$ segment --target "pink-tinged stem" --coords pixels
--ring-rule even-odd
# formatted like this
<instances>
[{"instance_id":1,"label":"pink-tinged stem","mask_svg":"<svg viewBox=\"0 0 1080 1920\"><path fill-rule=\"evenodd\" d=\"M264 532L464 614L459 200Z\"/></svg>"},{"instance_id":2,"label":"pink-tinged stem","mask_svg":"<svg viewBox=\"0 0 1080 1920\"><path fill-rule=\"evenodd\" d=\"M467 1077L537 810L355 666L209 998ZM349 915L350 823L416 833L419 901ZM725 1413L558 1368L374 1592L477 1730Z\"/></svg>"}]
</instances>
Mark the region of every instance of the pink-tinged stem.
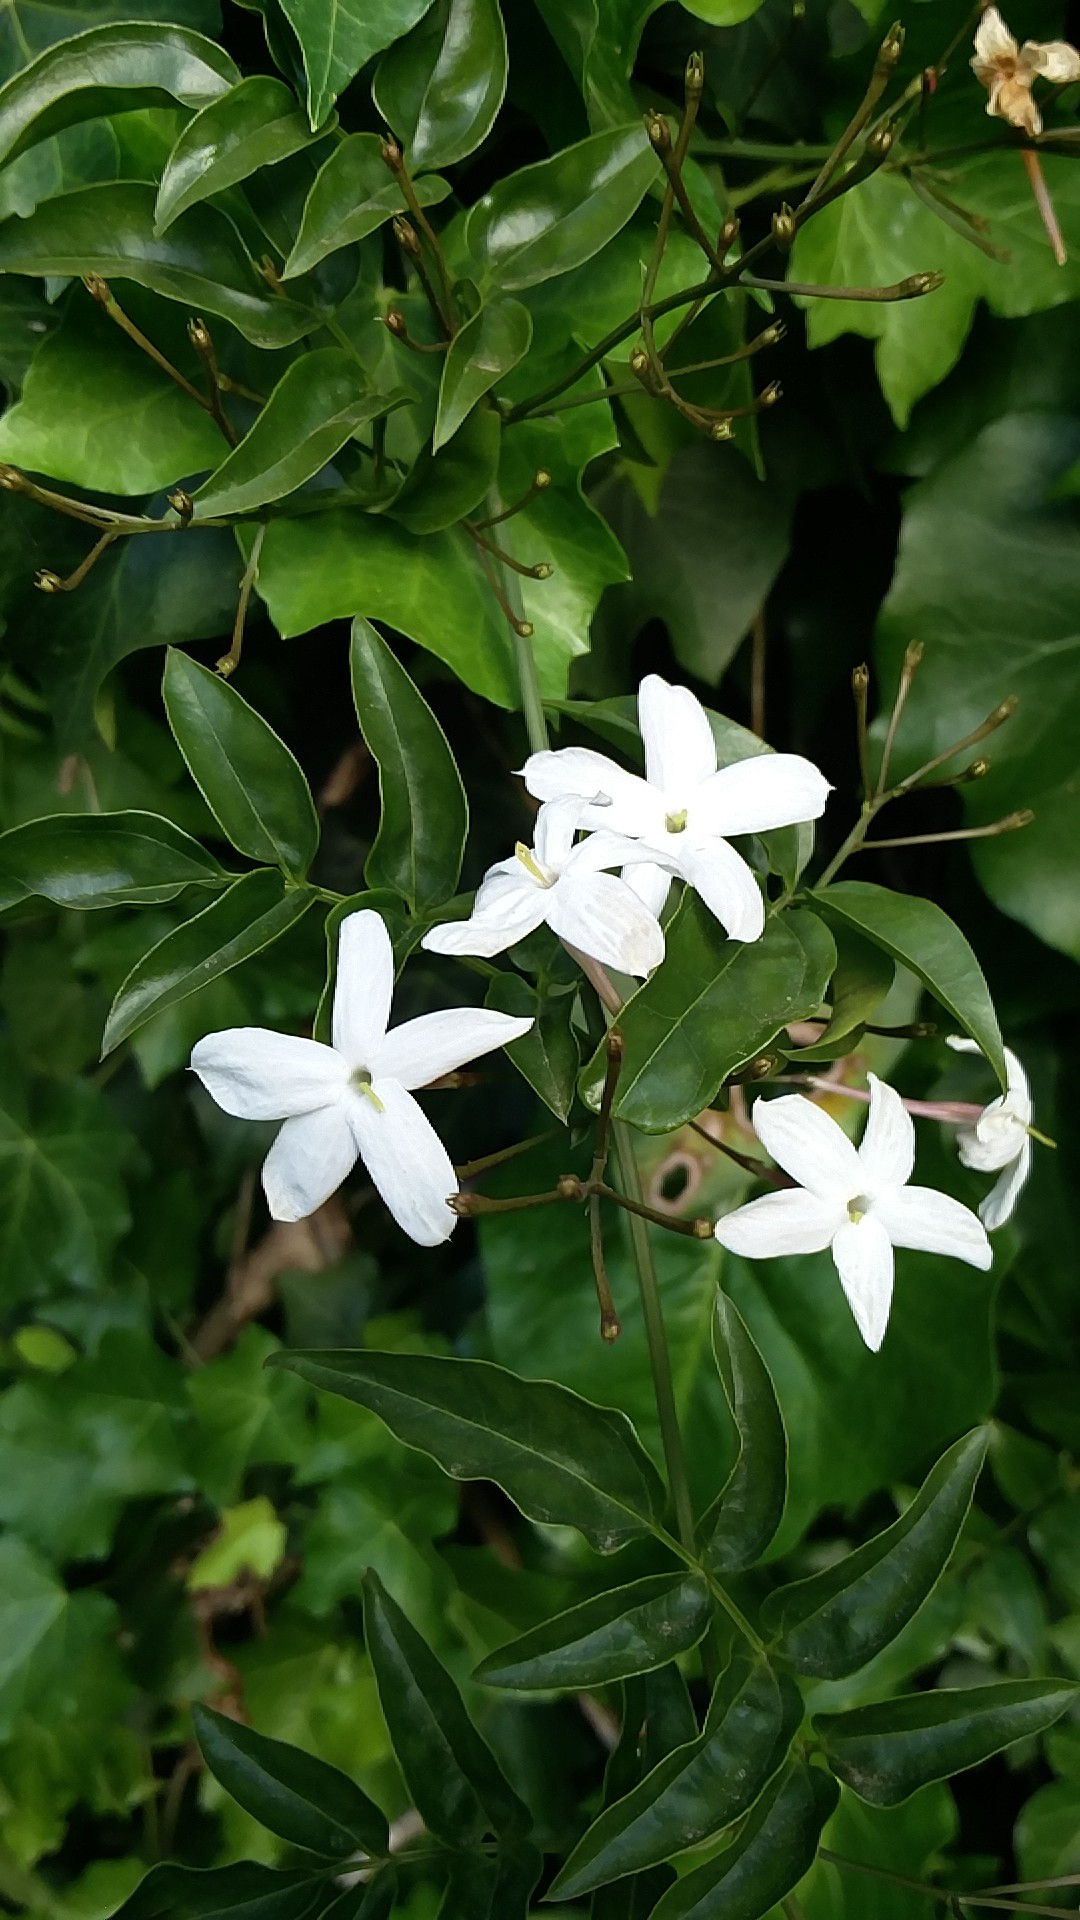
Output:
<instances>
[{"instance_id":1,"label":"pink-tinged stem","mask_svg":"<svg viewBox=\"0 0 1080 1920\"><path fill-rule=\"evenodd\" d=\"M1057 219L1055 208L1043 175L1038 155L1031 148L1021 148L1021 155L1039 214L1051 244L1057 264L1063 267L1067 262L1067 252Z\"/></svg>"},{"instance_id":2,"label":"pink-tinged stem","mask_svg":"<svg viewBox=\"0 0 1080 1920\"><path fill-rule=\"evenodd\" d=\"M914 1116L935 1119L948 1124L964 1125L976 1122L984 1110L979 1104L957 1101L932 1102L903 1098L902 1103L906 1110ZM841 1095L868 1105L871 1097L869 1090L851 1087L820 1076L777 1076L793 1084L808 1086L831 1095Z\"/></svg>"}]
</instances>

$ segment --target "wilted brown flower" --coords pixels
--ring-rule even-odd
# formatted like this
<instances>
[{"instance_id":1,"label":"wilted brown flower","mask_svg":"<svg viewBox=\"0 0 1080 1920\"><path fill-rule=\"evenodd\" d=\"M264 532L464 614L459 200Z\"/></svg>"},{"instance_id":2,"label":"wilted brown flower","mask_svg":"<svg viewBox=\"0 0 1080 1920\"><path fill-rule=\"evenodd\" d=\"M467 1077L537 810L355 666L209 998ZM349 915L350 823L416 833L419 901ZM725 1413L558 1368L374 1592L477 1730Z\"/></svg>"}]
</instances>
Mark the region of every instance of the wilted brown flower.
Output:
<instances>
[{"instance_id":1,"label":"wilted brown flower","mask_svg":"<svg viewBox=\"0 0 1080 1920\"><path fill-rule=\"evenodd\" d=\"M1026 41L1021 47L1013 36L995 5L985 7L975 37L975 55L970 63L979 81L989 90L987 113L1035 136L1043 131L1042 115L1031 91L1036 76L1062 86L1080 79L1080 52L1065 41L1045 43Z\"/></svg>"}]
</instances>

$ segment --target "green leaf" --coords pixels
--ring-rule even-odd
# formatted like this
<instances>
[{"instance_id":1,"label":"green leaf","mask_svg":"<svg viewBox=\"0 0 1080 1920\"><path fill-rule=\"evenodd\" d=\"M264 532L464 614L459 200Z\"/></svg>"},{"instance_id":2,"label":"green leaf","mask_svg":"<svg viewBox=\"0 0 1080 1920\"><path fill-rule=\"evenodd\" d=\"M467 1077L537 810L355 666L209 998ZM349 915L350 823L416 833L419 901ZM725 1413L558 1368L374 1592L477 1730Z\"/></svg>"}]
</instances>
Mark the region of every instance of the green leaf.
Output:
<instances>
[{"instance_id":1,"label":"green leaf","mask_svg":"<svg viewBox=\"0 0 1080 1920\"><path fill-rule=\"evenodd\" d=\"M727 940L719 923L696 894L689 889L668 928L666 960L625 1005L618 1022L625 1043L624 1062L615 1097L614 1113L647 1132L666 1132L686 1122L712 1103L721 1084L733 1071L767 1047L790 1021L804 1017L819 1005L827 982L808 962L806 950L791 928L787 914L768 919L763 939L750 944ZM602 1093L605 1058L601 1047L582 1072L582 1098L596 1110Z\"/></svg>"},{"instance_id":2,"label":"green leaf","mask_svg":"<svg viewBox=\"0 0 1080 1920\"><path fill-rule=\"evenodd\" d=\"M113 1001L103 1037L103 1058L155 1015L185 999L200 988L267 947L295 924L314 903L316 894L305 888L288 890L282 875L261 868L238 879L217 901L166 936L137 962L124 980Z\"/></svg>"},{"instance_id":3,"label":"green leaf","mask_svg":"<svg viewBox=\"0 0 1080 1920\"><path fill-rule=\"evenodd\" d=\"M189 770L227 838L240 851L254 860L278 864L287 875L299 880L307 871L318 847L319 825L310 791L298 761L261 716L223 679L178 649L168 649L162 693L169 723Z\"/></svg>"},{"instance_id":4,"label":"green leaf","mask_svg":"<svg viewBox=\"0 0 1080 1920\"><path fill-rule=\"evenodd\" d=\"M850 925L841 924L836 929L837 964L830 988L831 1018L812 1049L815 1053L858 1034L866 1020L879 1007L895 981L895 965L890 955Z\"/></svg>"},{"instance_id":5,"label":"green leaf","mask_svg":"<svg viewBox=\"0 0 1080 1920\"><path fill-rule=\"evenodd\" d=\"M540 993L515 973L504 972L489 983L484 1006L520 1017L533 1018L533 1027L518 1040L508 1043L504 1049L514 1066L559 1120L565 1124L574 1102L580 1061L577 1037L573 1024L575 989Z\"/></svg>"},{"instance_id":6,"label":"green leaf","mask_svg":"<svg viewBox=\"0 0 1080 1920\"><path fill-rule=\"evenodd\" d=\"M186 833L161 816L132 810L127 812L41 816L0 836L0 903L28 894L41 896L69 908L92 909L125 904L148 904L170 900L189 885L221 882L225 877L219 863Z\"/></svg>"},{"instance_id":7,"label":"green leaf","mask_svg":"<svg viewBox=\"0 0 1080 1920\"><path fill-rule=\"evenodd\" d=\"M221 1508L219 1529L211 1542L198 1553L188 1569L184 1584L189 1593L230 1586L247 1575L268 1582L284 1561L287 1543L287 1528L266 1496L261 1495L231 1507Z\"/></svg>"},{"instance_id":8,"label":"green leaf","mask_svg":"<svg viewBox=\"0 0 1080 1920\"><path fill-rule=\"evenodd\" d=\"M370 888L387 887L399 893L416 914L438 905L454 893L460 871L468 825L468 804L454 757L439 722L394 653L369 622L359 617L353 622L350 659L353 692L360 729L379 770L380 814L378 830L366 863L365 880Z\"/></svg>"},{"instance_id":9,"label":"green leaf","mask_svg":"<svg viewBox=\"0 0 1080 1920\"><path fill-rule=\"evenodd\" d=\"M467 416L450 443L437 452L423 447L405 482L386 511L414 534L431 534L448 529L475 511L490 493L498 473L501 432L501 416L492 408L484 407Z\"/></svg>"},{"instance_id":10,"label":"green leaf","mask_svg":"<svg viewBox=\"0 0 1080 1920\"><path fill-rule=\"evenodd\" d=\"M19 1719L28 1712L37 1715L55 1708L57 1687L66 1692L77 1669L76 1658L86 1640L99 1643L93 1649L99 1660L116 1628L114 1609L99 1594L87 1592L67 1594L57 1575L16 1534L6 1533L0 1538L0 1739L9 1740Z\"/></svg>"},{"instance_id":11,"label":"green leaf","mask_svg":"<svg viewBox=\"0 0 1080 1920\"><path fill-rule=\"evenodd\" d=\"M716 1858L679 1880L654 1909L653 1920L760 1920L797 1884L813 1864L822 1827L835 1807L839 1790L835 1781L822 1772L795 1761L775 1785L766 1791L734 1844Z\"/></svg>"},{"instance_id":12,"label":"green leaf","mask_svg":"<svg viewBox=\"0 0 1080 1920\"><path fill-rule=\"evenodd\" d=\"M436 0L418 24L392 47L380 63L373 89L377 107L403 148L410 170L448 166L470 155L491 130L505 94L507 77L506 37L498 0Z\"/></svg>"},{"instance_id":13,"label":"green leaf","mask_svg":"<svg viewBox=\"0 0 1080 1920\"><path fill-rule=\"evenodd\" d=\"M96 27L49 47L0 89L0 165L67 126L140 107L179 104L197 108L224 93L239 76L227 54L210 40L175 25L126 23Z\"/></svg>"},{"instance_id":14,"label":"green leaf","mask_svg":"<svg viewBox=\"0 0 1080 1920\"><path fill-rule=\"evenodd\" d=\"M698 1845L730 1824L749 1808L784 1755L775 1751L783 1728L782 1701L776 1679L767 1666L737 1655L719 1681L703 1733L666 1755L641 1782L603 1812L578 1843L550 1889L552 1897L572 1899L603 1883L647 1868Z\"/></svg>"},{"instance_id":15,"label":"green leaf","mask_svg":"<svg viewBox=\"0 0 1080 1920\"><path fill-rule=\"evenodd\" d=\"M121 1172L133 1148L131 1138L117 1123L101 1091L84 1081L60 1085L29 1082L13 1055L4 1053L0 1078L0 1271L5 1308L59 1288L103 1286L117 1242L131 1223Z\"/></svg>"},{"instance_id":16,"label":"green leaf","mask_svg":"<svg viewBox=\"0 0 1080 1920\"><path fill-rule=\"evenodd\" d=\"M115 1914L115 1920L312 1920L321 1911L326 1885L307 1872L283 1871L246 1861L234 1865L202 1870L167 1863L154 1866L131 1896Z\"/></svg>"},{"instance_id":17,"label":"green leaf","mask_svg":"<svg viewBox=\"0 0 1080 1920\"><path fill-rule=\"evenodd\" d=\"M934 1466L919 1492L896 1522L859 1548L821 1572L771 1593L762 1611L762 1624L782 1655L799 1671L820 1678L836 1678L856 1670L894 1640L936 1585L947 1564L967 1514L988 1444L988 1429L978 1428L951 1447Z\"/></svg>"},{"instance_id":18,"label":"green leaf","mask_svg":"<svg viewBox=\"0 0 1080 1920\"><path fill-rule=\"evenodd\" d=\"M183 129L170 155L158 189L155 213L156 232L163 233L184 210L305 148L315 138L288 87L276 78L253 74L203 107Z\"/></svg>"},{"instance_id":19,"label":"green leaf","mask_svg":"<svg viewBox=\"0 0 1080 1920\"><path fill-rule=\"evenodd\" d=\"M407 211L399 180L382 161L378 136L368 133L347 135L320 169L308 195L295 245L285 264L282 276L286 281L308 272L328 255L371 234L397 214ZM420 206L427 207L445 200L451 191L448 181L431 174L413 183Z\"/></svg>"},{"instance_id":20,"label":"green leaf","mask_svg":"<svg viewBox=\"0 0 1080 1920\"><path fill-rule=\"evenodd\" d=\"M750 1567L762 1557L782 1522L787 1489L787 1439L774 1387L763 1361L736 1307L723 1293L719 1293L714 1324L714 1351L724 1390L740 1442L740 1450L724 1488L701 1523L702 1557L707 1570L720 1575Z\"/></svg>"},{"instance_id":21,"label":"green leaf","mask_svg":"<svg viewBox=\"0 0 1080 1920\"><path fill-rule=\"evenodd\" d=\"M532 319L526 306L510 297L495 296L475 313L456 334L444 359L433 445L436 451L451 439L478 401L527 354L532 338Z\"/></svg>"},{"instance_id":22,"label":"green leaf","mask_svg":"<svg viewBox=\"0 0 1080 1920\"><path fill-rule=\"evenodd\" d=\"M1077 1699L1077 1686L1060 1682L1031 1680L920 1693L842 1713L817 1715L814 1724L833 1771L865 1801L880 1807L897 1806L929 1782L943 1779L980 1764L1018 1739L1039 1734L1056 1721Z\"/></svg>"},{"instance_id":23,"label":"green leaf","mask_svg":"<svg viewBox=\"0 0 1080 1920\"><path fill-rule=\"evenodd\" d=\"M283 295L271 296L228 216L215 207L203 206L177 218L166 236L154 234L154 187L143 183L122 181L88 186L40 203L29 217L0 224L0 272L63 276L95 273L111 281L131 280L192 309L213 313L230 322L253 344L272 349L287 346L322 324L315 311Z\"/></svg>"},{"instance_id":24,"label":"green leaf","mask_svg":"<svg viewBox=\"0 0 1080 1920\"><path fill-rule=\"evenodd\" d=\"M492 1856L451 1854L448 1887L438 1910L437 1920L526 1920L535 1911L529 1902L543 1868L543 1857L532 1844L518 1842L509 1850Z\"/></svg>"},{"instance_id":25,"label":"green leaf","mask_svg":"<svg viewBox=\"0 0 1080 1920\"><path fill-rule=\"evenodd\" d=\"M282 10L300 42L308 85L309 114L313 129L324 123L336 97L366 62L411 28L430 4L430 0L328 0L281 0Z\"/></svg>"},{"instance_id":26,"label":"green leaf","mask_svg":"<svg viewBox=\"0 0 1080 1920\"><path fill-rule=\"evenodd\" d=\"M966 937L937 903L866 882L842 881L815 891L814 900L822 912L855 929L901 964L909 968L982 1048L1004 1088L1006 1077L1000 1030L983 971Z\"/></svg>"},{"instance_id":27,"label":"green leaf","mask_svg":"<svg viewBox=\"0 0 1080 1920\"><path fill-rule=\"evenodd\" d=\"M664 1508L664 1492L658 1476L625 1417L594 1405L552 1382L526 1381L486 1361L367 1351L363 1352L289 1352L273 1356L272 1364L288 1367L315 1386L341 1394L376 1412L403 1442L429 1454L456 1479L493 1479L529 1519L578 1527L600 1552L613 1552L627 1540L655 1528Z\"/></svg>"},{"instance_id":28,"label":"green leaf","mask_svg":"<svg viewBox=\"0 0 1080 1920\"><path fill-rule=\"evenodd\" d=\"M523 1690L592 1688L658 1667L698 1643L708 1627L711 1610L707 1585L701 1577L667 1574L647 1578L584 1602L494 1652L481 1662L474 1677L492 1686Z\"/></svg>"},{"instance_id":29,"label":"green leaf","mask_svg":"<svg viewBox=\"0 0 1080 1920\"><path fill-rule=\"evenodd\" d=\"M466 225L466 240L470 252L480 264L486 284L511 291L533 285L574 268L594 256L629 220L657 175L659 162L640 125L634 124L595 134L560 153L505 177L473 207Z\"/></svg>"},{"instance_id":30,"label":"green leaf","mask_svg":"<svg viewBox=\"0 0 1080 1920\"><path fill-rule=\"evenodd\" d=\"M394 1751L414 1804L430 1832L453 1847L477 1843L488 1830L519 1836L532 1825L528 1811L507 1783L495 1759L469 1719L455 1683L372 1571L368 1571L363 1581L365 1641Z\"/></svg>"},{"instance_id":31,"label":"green leaf","mask_svg":"<svg viewBox=\"0 0 1080 1920\"><path fill-rule=\"evenodd\" d=\"M389 1835L383 1814L355 1784L336 1768L291 1745L267 1737L198 1703L191 1709L195 1731L206 1765L232 1798L264 1826L290 1844L337 1861L360 1850L371 1856L386 1853Z\"/></svg>"}]
</instances>

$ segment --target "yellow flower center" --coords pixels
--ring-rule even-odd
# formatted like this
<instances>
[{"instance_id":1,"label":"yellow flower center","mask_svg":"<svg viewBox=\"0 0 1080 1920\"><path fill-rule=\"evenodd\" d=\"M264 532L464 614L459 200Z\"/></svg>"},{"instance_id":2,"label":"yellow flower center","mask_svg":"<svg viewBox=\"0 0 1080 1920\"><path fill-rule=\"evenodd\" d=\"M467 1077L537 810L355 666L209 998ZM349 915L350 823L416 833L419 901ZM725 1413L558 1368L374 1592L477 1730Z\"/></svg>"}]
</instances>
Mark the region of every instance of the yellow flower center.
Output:
<instances>
[{"instance_id":1,"label":"yellow flower center","mask_svg":"<svg viewBox=\"0 0 1080 1920\"><path fill-rule=\"evenodd\" d=\"M870 1202L867 1196L861 1194L854 1197L849 1201L847 1209L849 1218L852 1224L858 1224L870 1210Z\"/></svg>"},{"instance_id":2,"label":"yellow flower center","mask_svg":"<svg viewBox=\"0 0 1080 1920\"><path fill-rule=\"evenodd\" d=\"M688 812L685 808L676 812L670 813L665 816L665 829L671 833L678 833L683 831L687 828Z\"/></svg>"}]
</instances>

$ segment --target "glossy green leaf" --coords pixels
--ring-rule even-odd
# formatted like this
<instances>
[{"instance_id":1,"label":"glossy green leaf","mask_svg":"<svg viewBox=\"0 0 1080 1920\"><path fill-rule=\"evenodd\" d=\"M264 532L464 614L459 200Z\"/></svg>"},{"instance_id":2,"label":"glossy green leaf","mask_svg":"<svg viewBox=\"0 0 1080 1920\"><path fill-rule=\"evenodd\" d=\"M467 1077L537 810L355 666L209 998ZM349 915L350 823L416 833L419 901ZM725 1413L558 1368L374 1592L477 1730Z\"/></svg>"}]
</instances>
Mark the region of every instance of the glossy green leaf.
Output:
<instances>
[{"instance_id":1,"label":"glossy green leaf","mask_svg":"<svg viewBox=\"0 0 1080 1920\"><path fill-rule=\"evenodd\" d=\"M327 117L334 100L365 63L411 28L430 4L430 0L281 0L282 10L300 42L308 85L309 110L312 127L320 127Z\"/></svg>"},{"instance_id":2,"label":"glossy green leaf","mask_svg":"<svg viewBox=\"0 0 1080 1920\"><path fill-rule=\"evenodd\" d=\"M386 1590L374 1570L369 1570L363 1581L365 1641L394 1751L414 1804L430 1832L453 1847L474 1844L489 1830L512 1835L527 1833L531 1820L527 1810L507 1783L491 1751L472 1724L453 1679Z\"/></svg>"},{"instance_id":3,"label":"glossy green leaf","mask_svg":"<svg viewBox=\"0 0 1080 1920\"><path fill-rule=\"evenodd\" d=\"M947 1564L967 1514L988 1444L988 1430L980 1427L956 1443L939 1460L908 1507L890 1527L822 1572L771 1593L763 1608L762 1623L781 1653L798 1671L820 1678L836 1678L856 1670L894 1640L936 1585Z\"/></svg>"},{"instance_id":4,"label":"glossy green leaf","mask_svg":"<svg viewBox=\"0 0 1080 1920\"><path fill-rule=\"evenodd\" d=\"M864 1800L874 1806L895 1807L926 1784L974 1767L1020 1738L1037 1735L1053 1724L1077 1700L1077 1686L1057 1681L1030 1680L918 1693L841 1713L817 1715L814 1724L833 1771Z\"/></svg>"},{"instance_id":5,"label":"glossy green leaf","mask_svg":"<svg viewBox=\"0 0 1080 1920\"><path fill-rule=\"evenodd\" d=\"M197 519L247 513L296 491L324 467L360 427L393 408L400 394L382 395L368 386L355 359L339 347L324 347L306 353L287 368L246 435L194 496Z\"/></svg>"},{"instance_id":6,"label":"glossy green leaf","mask_svg":"<svg viewBox=\"0 0 1080 1920\"><path fill-rule=\"evenodd\" d=\"M954 1015L968 1034L980 1044L1004 1089L1006 1078L1000 1030L983 971L965 935L935 902L861 881L842 881L815 892L814 900L827 917L835 916L915 973L939 1002Z\"/></svg>"},{"instance_id":7,"label":"glossy green leaf","mask_svg":"<svg viewBox=\"0 0 1080 1920\"><path fill-rule=\"evenodd\" d=\"M750 1567L761 1558L781 1524L787 1492L787 1439L774 1387L764 1363L735 1305L722 1292L718 1295L713 1335L717 1365L739 1441L739 1452L728 1480L700 1527L704 1565L713 1573L722 1574Z\"/></svg>"},{"instance_id":8,"label":"glossy green leaf","mask_svg":"<svg viewBox=\"0 0 1080 1920\"><path fill-rule=\"evenodd\" d=\"M365 878L369 887L389 887L403 896L415 914L436 906L453 894L460 871L468 825L468 804L454 757L439 722L394 653L368 621L359 618L353 622L350 656L353 693L361 731L379 770L380 814L378 830L366 863Z\"/></svg>"},{"instance_id":9,"label":"glossy green leaf","mask_svg":"<svg viewBox=\"0 0 1080 1920\"><path fill-rule=\"evenodd\" d=\"M659 172L659 162L639 123L595 134L549 159L539 162L501 180L471 211L465 232L469 250L480 265L486 285L512 290L528 287L574 268L594 256L629 220Z\"/></svg>"},{"instance_id":10,"label":"glossy green leaf","mask_svg":"<svg viewBox=\"0 0 1080 1920\"><path fill-rule=\"evenodd\" d=\"M480 1853L451 1855L448 1884L436 1920L526 1920L534 1911L530 1901L543 1867L543 1857L534 1845L518 1841L511 1847L492 1856Z\"/></svg>"},{"instance_id":11,"label":"glossy green leaf","mask_svg":"<svg viewBox=\"0 0 1080 1920\"><path fill-rule=\"evenodd\" d=\"M226 91L240 76L227 54L210 40L176 25L125 23L95 27L48 48L0 89L0 165L31 146L81 121L144 106L181 105L199 108Z\"/></svg>"},{"instance_id":12,"label":"glossy green leaf","mask_svg":"<svg viewBox=\"0 0 1080 1920\"><path fill-rule=\"evenodd\" d=\"M535 1025L519 1039L507 1044L504 1051L521 1074L555 1116L565 1124L573 1105L580 1061L577 1035L573 1025L574 989L539 993L519 975L508 971L500 974L489 983L484 1005L520 1017L531 1017Z\"/></svg>"},{"instance_id":13,"label":"glossy green leaf","mask_svg":"<svg viewBox=\"0 0 1080 1920\"><path fill-rule=\"evenodd\" d=\"M102 1043L103 1058L154 1015L179 1002L272 943L294 925L314 903L316 895L306 888L288 889L280 873L259 869L238 879L218 900L169 934L140 959L125 978L112 1003Z\"/></svg>"},{"instance_id":14,"label":"glossy green leaf","mask_svg":"<svg viewBox=\"0 0 1080 1920\"><path fill-rule=\"evenodd\" d=\"M475 1678L493 1686L522 1690L592 1688L658 1667L697 1643L708 1627L711 1609L707 1585L699 1576L666 1574L650 1577L593 1598L553 1618L488 1656L476 1670Z\"/></svg>"},{"instance_id":15,"label":"glossy green leaf","mask_svg":"<svg viewBox=\"0 0 1080 1920\"><path fill-rule=\"evenodd\" d=\"M480 399L527 354L532 336L532 319L527 308L514 298L497 296L483 305L457 333L444 359L433 445L436 451L450 439Z\"/></svg>"},{"instance_id":16,"label":"glossy green leaf","mask_svg":"<svg viewBox=\"0 0 1080 1920\"><path fill-rule=\"evenodd\" d=\"M156 1865L115 1915L115 1920L314 1920L323 1903L325 1885L306 1871L282 1871L244 1860L234 1865L209 1869L196 1869L169 1863Z\"/></svg>"},{"instance_id":17,"label":"glossy green leaf","mask_svg":"<svg viewBox=\"0 0 1080 1920\"><path fill-rule=\"evenodd\" d=\"M244 180L261 168L272 166L307 146L315 138L288 87L276 78L253 74L202 108L184 128L173 149L159 185L155 211L156 232L163 232L189 207Z\"/></svg>"},{"instance_id":18,"label":"glossy green leaf","mask_svg":"<svg viewBox=\"0 0 1080 1920\"><path fill-rule=\"evenodd\" d=\"M0 836L0 901L6 903L25 894L39 895L67 907L84 909L171 900L187 885L221 882L225 877L219 863L186 833L161 816L133 810L129 812L41 816Z\"/></svg>"},{"instance_id":19,"label":"glossy green leaf","mask_svg":"<svg viewBox=\"0 0 1080 1920\"><path fill-rule=\"evenodd\" d=\"M775 1752L783 1727L782 1701L777 1681L767 1666L738 1654L718 1683L703 1732L666 1755L629 1793L604 1810L576 1846L550 1890L556 1898L572 1899L603 1883L649 1867L699 1844L731 1823L749 1808L784 1755Z\"/></svg>"},{"instance_id":20,"label":"glossy green leaf","mask_svg":"<svg viewBox=\"0 0 1080 1920\"><path fill-rule=\"evenodd\" d=\"M466 157L478 147L490 131L503 100L507 77L506 37L498 0L436 0L416 27L393 46L380 63L373 89L377 106L402 147L411 170L447 166Z\"/></svg>"},{"instance_id":21,"label":"glossy green leaf","mask_svg":"<svg viewBox=\"0 0 1080 1920\"><path fill-rule=\"evenodd\" d=\"M738 1067L766 1048L788 1023L815 1010L828 984L791 928L789 914L771 917L762 940L748 944L727 940L719 923L689 888L667 931L666 960L625 1005L618 1022L625 1042L624 1064L615 1096L614 1113L648 1132L665 1132L686 1122L712 1103L722 1082ZM601 1048L582 1072L582 1096L595 1110L601 1097L605 1064Z\"/></svg>"},{"instance_id":22,"label":"glossy green leaf","mask_svg":"<svg viewBox=\"0 0 1080 1920\"><path fill-rule=\"evenodd\" d=\"M358 1849L373 1856L387 1852L388 1824L378 1808L346 1775L316 1757L281 1741L272 1739L237 1721L196 1703L191 1713L205 1764L235 1801L269 1830L293 1845L331 1859L346 1859Z\"/></svg>"},{"instance_id":23,"label":"glossy green leaf","mask_svg":"<svg viewBox=\"0 0 1080 1920\"><path fill-rule=\"evenodd\" d=\"M311 794L299 763L269 725L227 681L178 649L168 650L162 693L169 723L188 768L225 835L237 849L253 859L280 866L288 876L302 878L318 848L319 826Z\"/></svg>"},{"instance_id":24,"label":"glossy green leaf","mask_svg":"<svg viewBox=\"0 0 1080 1920\"><path fill-rule=\"evenodd\" d=\"M796 1761L762 1797L735 1843L722 1854L677 1882L654 1909L654 1920L761 1920L803 1877L815 1860L821 1830L835 1807L839 1791L837 1783L821 1771Z\"/></svg>"},{"instance_id":25,"label":"glossy green leaf","mask_svg":"<svg viewBox=\"0 0 1080 1920\"><path fill-rule=\"evenodd\" d=\"M420 453L403 486L387 511L413 534L426 535L448 529L476 511L489 496L498 476L502 420L492 407L479 408L464 420L451 442L436 453L426 446Z\"/></svg>"},{"instance_id":26,"label":"glossy green leaf","mask_svg":"<svg viewBox=\"0 0 1080 1920\"><path fill-rule=\"evenodd\" d=\"M665 1506L660 1479L624 1416L596 1406L550 1381L527 1381L487 1361L372 1351L368 1352L287 1352L273 1356L273 1364L288 1367L317 1387L344 1395L375 1412L403 1442L431 1455L456 1479L492 1479L528 1517L541 1522L577 1526L600 1552L614 1552L624 1541L656 1527Z\"/></svg>"},{"instance_id":27,"label":"glossy green leaf","mask_svg":"<svg viewBox=\"0 0 1080 1920\"><path fill-rule=\"evenodd\" d=\"M305 273L330 254L369 235L407 207L400 185L381 158L379 138L372 133L349 134L334 150L317 175L305 205L299 233L281 275L286 281ZM444 200L450 192L449 183L435 174L418 179L414 187L421 206L431 206Z\"/></svg>"},{"instance_id":28,"label":"glossy green leaf","mask_svg":"<svg viewBox=\"0 0 1080 1920\"><path fill-rule=\"evenodd\" d=\"M839 924L836 928L837 966L830 987L831 1016L814 1049L830 1046L856 1034L890 991L895 978L895 963L887 952L867 939L851 925Z\"/></svg>"},{"instance_id":29,"label":"glossy green leaf","mask_svg":"<svg viewBox=\"0 0 1080 1920\"><path fill-rule=\"evenodd\" d=\"M215 314L229 321L253 344L268 348L286 347L321 324L314 311L284 296L271 296L227 215L207 205L179 217L164 236L154 234L154 188L142 183L122 181L90 186L43 201L29 217L0 224L0 271L33 275L99 275L111 281L132 280L194 310Z\"/></svg>"}]
</instances>

